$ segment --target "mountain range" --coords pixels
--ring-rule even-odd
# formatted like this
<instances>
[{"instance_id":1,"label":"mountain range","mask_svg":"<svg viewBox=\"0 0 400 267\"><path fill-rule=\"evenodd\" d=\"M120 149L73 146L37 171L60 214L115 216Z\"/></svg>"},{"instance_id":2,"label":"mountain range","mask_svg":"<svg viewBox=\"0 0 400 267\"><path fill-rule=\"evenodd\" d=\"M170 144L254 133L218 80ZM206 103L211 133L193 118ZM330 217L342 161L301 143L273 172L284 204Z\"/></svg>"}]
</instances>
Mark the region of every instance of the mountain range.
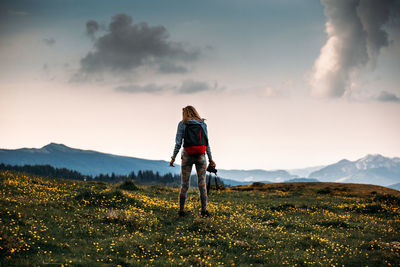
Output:
<instances>
[{"instance_id":1,"label":"mountain range","mask_svg":"<svg viewBox=\"0 0 400 267\"><path fill-rule=\"evenodd\" d=\"M40 148L2 149L0 149L0 163L15 165L39 165L48 164L54 167L61 168L65 168L78 171L83 174L87 175L112 174L112 173L126 175L133 171L137 174L138 170L151 170L154 172L158 172L162 175L167 173L180 174L180 166L175 164L175 168L169 167L169 162L162 160L148 160L139 158L115 155L89 150L78 149L69 147L63 144L51 143ZM229 184L249 184L255 181L259 181L268 182L268 180L281 181L298 177L283 170L275 170L271 171L263 170L228 170L218 169L218 176L225 178L230 179Z\"/></svg>"},{"instance_id":2,"label":"mountain range","mask_svg":"<svg viewBox=\"0 0 400 267\"><path fill-rule=\"evenodd\" d=\"M250 170L230 170L218 169L218 176L223 179L226 183L231 185L250 184L253 182L264 182L311 181L361 183L388 186L395 186L400 183L400 158L390 158L377 154L370 154L356 161L351 161L344 159L336 163L325 166L318 166L301 169L287 170L264 170L260 169ZM122 156L99 152L91 150L85 150L69 147L63 144L51 143L40 148L0 149L0 163L15 165L39 165L48 164L54 167L71 169L87 175L112 174L112 173L126 175L133 171L136 173L140 170L151 170L154 172L158 172L162 175L167 173L180 174L180 166L178 165L174 168L169 167L169 162L162 160L150 160L132 157Z\"/></svg>"},{"instance_id":3,"label":"mountain range","mask_svg":"<svg viewBox=\"0 0 400 267\"><path fill-rule=\"evenodd\" d=\"M95 151L72 148L62 144L51 143L41 148L24 148L12 150L10 149L0 149L0 162L5 164L16 165L37 165L48 164L54 167L61 168L65 168L78 171L83 174L88 175L111 174L113 173L126 175L133 171L144 170L152 170L161 174L165 174L170 172L177 173L176 168L171 168L166 161L158 160L149 160L138 158L114 155Z\"/></svg>"},{"instance_id":4,"label":"mountain range","mask_svg":"<svg viewBox=\"0 0 400 267\"><path fill-rule=\"evenodd\" d=\"M344 159L334 164L329 165L311 173L308 177L317 179L322 182L328 181L354 183L360 183L380 185L387 186L395 184L400 182L400 157L391 158L385 157L379 154L370 154L355 161L351 161Z\"/></svg>"}]
</instances>

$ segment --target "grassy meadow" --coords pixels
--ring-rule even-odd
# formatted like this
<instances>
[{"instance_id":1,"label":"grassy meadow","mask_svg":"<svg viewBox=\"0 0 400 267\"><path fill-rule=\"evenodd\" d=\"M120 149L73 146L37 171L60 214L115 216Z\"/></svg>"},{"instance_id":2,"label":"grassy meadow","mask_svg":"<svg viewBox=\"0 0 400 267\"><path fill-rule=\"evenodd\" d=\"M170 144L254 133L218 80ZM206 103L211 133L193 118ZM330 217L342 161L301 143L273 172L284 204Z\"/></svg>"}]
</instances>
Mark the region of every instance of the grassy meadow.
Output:
<instances>
[{"instance_id":1,"label":"grassy meadow","mask_svg":"<svg viewBox=\"0 0 400 267\"><path fill-rule=\"evenodd\" d=\"M213 266L217 265L242 266L304 266L308 265L329 266L400 266L400 192L377 186L325 183L264 184L256 183L251 186L236 187L219 192L212 191L209 197L209 209L212 217L201 218L198 189L191 189L188 194L187 204L188 216L181 218L177 217L178 203L178 189L159 186L136 186L131 183L115 184L46 178L2 170L0 174L0 266L99 266L107 264L118 266L141 266L145 265L164 266Z\"/></svg>"}]
</instances>

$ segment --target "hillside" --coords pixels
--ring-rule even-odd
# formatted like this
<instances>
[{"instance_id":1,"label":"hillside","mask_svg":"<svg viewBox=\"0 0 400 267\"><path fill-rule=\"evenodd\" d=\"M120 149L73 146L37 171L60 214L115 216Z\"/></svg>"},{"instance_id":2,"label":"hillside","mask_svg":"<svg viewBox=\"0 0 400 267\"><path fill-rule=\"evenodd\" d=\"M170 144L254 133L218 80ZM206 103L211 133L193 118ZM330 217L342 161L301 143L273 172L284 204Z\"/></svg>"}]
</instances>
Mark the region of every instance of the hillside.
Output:
<instances>
[{"instance_id":1,"label":"hillside","mask_svg":"<svg viewBox=\"0 0 400 267\"><path fill-rule=\"evenodd\" d=\"M112 173L126 175L135 170L136 174L139 170L152 170L161 174L171 173L178 173L180 168L170 168L168 161L156 160L149 160L138 158L114 155L90 150L85 150L73 148L60 144L51 143L38 149L34 148L24 148L12 150L10 149L0 149L0 162L12 165L23 165L27 164L34 165L41 165L48 164L54 167L75 170L83 174L88 175L110 174Z\"/></svg>"},{"instance_id":2,"label":"hillside","mask_svg":"<svg viewBox=\"0 0 400 267\"><path fill-rule=\"evenodd\" d=\"M189 190L187 208L191 213L182 219L177 216L177 201L178 189L156 186L136 186L131 183L119 184L110 184L102 182L87 182L31 176L3 170L0 174L0 202L2 207L0 211L0 266L19 265L28 266L54 264L92 266L102 264L143 266L148 265L170 266L183 265L238 265L242 266L257 265L270 266L291 265L316 265L376 266L400 264L400 201L399 192L381 187L365 185L358 191L356 185L340 184L310 183L255 184L217 193L212 191L209 200L209 210L213 215L208 218L199 217L198 191Z\"/></svg>"},{"instance_id":3,"label":"hillside","mask_svg":"<svg viewBox=\"0 0 400 267\"><path fill-rule=\"evenodd\" d=\"M400 199L400 191L390 188L379 186L363 184L338 183L328 182L304 182L282 183L269 183L267 184L258 182L248 185L243 185L232 187L231 190L238 191L265 191L269 192L280 191L289 193L304 194L312 194L316 192L320 194L327 194L337 196L341 196L354 195L360 197L368 197L374 195L390 195L396 197Z\"/></svg>"}]
</instances>

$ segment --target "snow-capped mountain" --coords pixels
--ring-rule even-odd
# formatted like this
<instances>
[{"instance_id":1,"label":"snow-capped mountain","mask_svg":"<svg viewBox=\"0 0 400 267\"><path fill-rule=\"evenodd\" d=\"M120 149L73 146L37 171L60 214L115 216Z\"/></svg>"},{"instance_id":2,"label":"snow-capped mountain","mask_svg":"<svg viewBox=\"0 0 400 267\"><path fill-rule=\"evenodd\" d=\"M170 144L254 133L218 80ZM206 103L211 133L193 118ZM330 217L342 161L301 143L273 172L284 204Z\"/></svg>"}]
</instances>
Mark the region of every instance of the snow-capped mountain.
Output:
<instances>
[{"instance_id":1,"label":"snow-capped mountain","mask_svg":"<svg viewBox=\"0 0 400 267\"><path fill-rule=\"evenodd\" d=\"M317 171L313 172L308 176L311 178L315 178L321 181L350 182L348 183L362 183L382 185L386 186L400 182L400 157L391 158L385 157L379 154L370 154L355 161L351 161L344 159L334 164L325 167Z\"/></svg>"}]
</instances>

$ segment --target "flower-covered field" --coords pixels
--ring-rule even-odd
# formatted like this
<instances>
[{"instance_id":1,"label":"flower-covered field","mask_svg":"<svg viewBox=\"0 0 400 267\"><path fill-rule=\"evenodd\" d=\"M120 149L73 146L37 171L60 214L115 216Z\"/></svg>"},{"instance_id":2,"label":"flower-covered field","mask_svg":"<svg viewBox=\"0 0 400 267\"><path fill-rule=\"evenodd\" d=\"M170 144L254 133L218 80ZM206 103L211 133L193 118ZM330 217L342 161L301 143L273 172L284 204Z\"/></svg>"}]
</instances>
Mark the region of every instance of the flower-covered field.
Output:
<instances>
[{"instance_id":1,"label":"flower-covered field","mask_svg":"<svg viewBox=\"0 0 400 267\"><path fill-rule=\"evenodd\" d=\"M198 190L193 189L189 191L187 203L188 216L181 218L177 217L178 201L178 189L158 186L137 187L133 184L113 184L45 178L5 171L0 173L0 266L18 265L87 266L109 264L123 266L132 265L136 266L149 265L169 266L184 265L202 265L273 266L282 265L297 266L312 265L335 266L400 266L400 196L393 191L386 192L381 187L363 186L359 193L347 189L345 184L328 184L320 183L296 185L282 184L264 188L259 184L252 187L241 187L219 192L212 191L209 197L209 210L212 216L207 218L200 217L199 211L200 207Z\"/></svg>"}]
</instances>

